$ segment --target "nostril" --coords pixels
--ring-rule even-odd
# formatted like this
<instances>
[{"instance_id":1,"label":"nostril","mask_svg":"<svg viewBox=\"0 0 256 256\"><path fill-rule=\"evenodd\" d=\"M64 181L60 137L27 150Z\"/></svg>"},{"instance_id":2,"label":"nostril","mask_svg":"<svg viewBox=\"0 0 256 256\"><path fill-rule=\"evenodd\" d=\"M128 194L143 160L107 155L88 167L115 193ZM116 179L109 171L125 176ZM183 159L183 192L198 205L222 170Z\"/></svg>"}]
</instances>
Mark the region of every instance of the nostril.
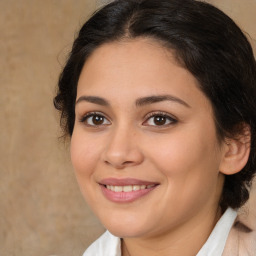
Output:
<instances>
[{"instance_id":1,"label":"nostril","mask_svg":"<svg viewBox=\"0 0 256 256\"><path fill-rule=\"evenodd\" d=\"M126 161L121 165L128 165L133 164L133 161Z\"/></svg>"},{"instance_id":2,"label":"nostril","mask_svg":"<svg viewBox=\"0 0 256 256\"><path fill-rule=\"evenodd\" d=\"M134 165L134 162L132 161L126 161L118 163L116 163L110 162L106 160L104 161L106 165L110 165L113 166L118 169L122 169L128 166L130 166Z\"/></svg>"},{"instance_id":3,"label":"nostril","mask_svg":"<svg viewBox=\"0 0 256 256\"><path fill-rule=\"evenodd\" d=\"M113 148L105 151L102 155L102 159L106 165L110 165L116 168L120 169L140 164L143 160L144 158L142 152L138 149L140 148L133 149L135 148L131 149L127 148L127 150L118 150Z\"/></svg>"},{"instance_id":4,"label":"nostril","mask_svg":"<svg viewBox=\"0 0 256 256\"><path fill-rule=\"evenodd\" d=\"M108 165L111 165L111 163L106 160L103 162Z\"/></svg>"}]
</instances>

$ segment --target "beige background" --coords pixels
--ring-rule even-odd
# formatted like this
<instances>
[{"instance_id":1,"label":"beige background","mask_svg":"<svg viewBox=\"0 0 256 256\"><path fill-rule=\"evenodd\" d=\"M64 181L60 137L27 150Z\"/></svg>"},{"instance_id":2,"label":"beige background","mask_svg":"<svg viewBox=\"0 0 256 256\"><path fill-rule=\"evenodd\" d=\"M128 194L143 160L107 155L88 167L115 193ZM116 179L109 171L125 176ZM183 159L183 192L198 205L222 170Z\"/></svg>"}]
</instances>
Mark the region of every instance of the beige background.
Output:
<instances>
[{"instance_id":1,"label":"beige background","mask_svg":"<svg viewBox=\"0 0 256 256\"><path fill-rule=\"evenodd\" d=\"M69 158L68 145L58 140L60 133L58 126L58 117L53 107L52 102L59 72L72 43L75 34L91 12L95 9L99 2L91 0L0 0L0 132L0 157L1 161L0 198L0 256L46 256L50 255L69 256L81 255L83 250L104 230L88 208L82 198L75 180ZM256 40L256 0L216 0L208 2L214 3L236 20L239 25Z\"/></svg>"}]
</instances>

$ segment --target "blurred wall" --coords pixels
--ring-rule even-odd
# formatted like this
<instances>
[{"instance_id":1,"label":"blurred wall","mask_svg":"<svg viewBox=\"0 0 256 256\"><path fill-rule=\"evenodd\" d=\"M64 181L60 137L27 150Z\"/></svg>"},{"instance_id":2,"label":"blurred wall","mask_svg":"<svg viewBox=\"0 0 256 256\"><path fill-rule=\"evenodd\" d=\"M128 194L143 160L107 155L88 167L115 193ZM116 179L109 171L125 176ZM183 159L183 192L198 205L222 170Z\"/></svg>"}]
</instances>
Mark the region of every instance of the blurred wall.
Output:
<instances>
[{"instance_id":1,"label":"blurred wall","mask_svg":"<svg viewBox=\"0 0 256 256\"><path fill-rule=\"evenodd\" d=\"M0 147L1 168L0 191L0 256L7 256L62 255L66 256L81 255L84 248L103 230L88 209L81 196L72 171L69 158L68 146L57 139L61 135L58 125L58 116L53 107L52 100L58 75L67 53L71 46L75 33L88 16L96 7L95 1L83 0L20 0L0 0L0 73L0 110L1 114L0 123L1 136Z\"/></svg>"},{"instance_id":2,"label":"blurred wall","mask_svg":"<svg viewBox=\"0 0 256 256\"><path fill-rule=\"evenodd\" d=\"M68 145L58 140L61 133L58 126L58 116L53 107L52 102L59 73L72 43L75 34L91 12L99 5L101 1L85 0L19 0L0 0L0 118L0 157L1 161L0 198L0 256L47 256L51 255L66 256L74 256L81 255L84 249L104 230L86 205L80 194L70 163ZM239 25L256 40L256 0L213 0L208 2L215 4L236 20Z\"/></svg>"}]
</instances>

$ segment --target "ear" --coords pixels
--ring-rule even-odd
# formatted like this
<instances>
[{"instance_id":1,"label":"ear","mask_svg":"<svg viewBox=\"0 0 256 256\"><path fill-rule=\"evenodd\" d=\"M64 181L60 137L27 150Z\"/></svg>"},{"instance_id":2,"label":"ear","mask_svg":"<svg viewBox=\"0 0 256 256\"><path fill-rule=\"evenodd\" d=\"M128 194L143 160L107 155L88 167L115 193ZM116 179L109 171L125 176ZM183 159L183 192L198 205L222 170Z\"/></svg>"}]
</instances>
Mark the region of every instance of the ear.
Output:
<instances>
[{"instance_id":1,"label":"ear","mask_svg":"<svg viewBox=\"0 0 256 256\"><path fill-rule=\"evenodd\" d=\"M219 167L220 172L227 175L231 175L237 173L243 169L247 162L250 154L251 136L250 126L244 123L240 133L234 138L225 138L223 145L223 155L222 160L220 164L220 169Z\"/></svg>"}]
</instances>

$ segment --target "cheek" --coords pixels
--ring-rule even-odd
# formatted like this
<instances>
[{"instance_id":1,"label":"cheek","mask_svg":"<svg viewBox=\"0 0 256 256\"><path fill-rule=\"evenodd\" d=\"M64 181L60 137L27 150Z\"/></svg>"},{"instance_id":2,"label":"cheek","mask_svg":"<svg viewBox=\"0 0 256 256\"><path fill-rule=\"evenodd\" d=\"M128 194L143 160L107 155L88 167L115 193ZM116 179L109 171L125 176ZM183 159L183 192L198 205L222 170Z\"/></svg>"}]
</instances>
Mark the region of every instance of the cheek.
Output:
<instances>
[{"instance_id":1,"label":"cheek","mask_svg":"<svg viewBox=\"0 0 256 256\"><path fill-rule=\"evenodd\" d=\"M92 206L96 204L93 197L95 189L95 170L97 169L97 165L99 161L100 153L100 149L97 143L93 139L89 138L82 133L80 133L74 130L71 140L70 151L72 164L73 166L76 178L82 194L87 203Z\"/></svg>"},{"instance_id":2,"label":"cheek","mask_svg":"<svg viewBox=\"0 0 256 256\"><path fill-rule=\"evenodd\" d=\"M190 132L184 132L176 133L175 136L171 136L158 140L157 147L151 151L151 160L163 174L168 185L166 196L172 195L175 198L179 198L179 204L182 208L185 205L190 205L190 203L197 200L199 204L199 198L204 201L213 193L215 193L218 180L218 175L219 157L216 150L215 137L210 135L203 137L200 131L192 133L190 129ZM152 144L156 144L154 141Z\"/></svg>"},{"instance_id":3,"label":"cheek","mask_svg":"<svg viewBox=\"0 0 256 256\"><path fill-rule=\"evenodd\" d=\"M93 172L98 161L100 153L100 149L95 142L85 136L81 136L79 132L74 131L73 136L72 134L70 150L72 164L73 166L79 183L82 182L78 179L88 176L90 176Z\"/></svg>"},{"instance_id":4,"label":"cheek","mask_svg":"<svg viewBox=\"0 0 256 256\"><path fill-rule=\"evenodd\" d=\"M206 171L205 168L212 169L216 169L218 165L218 156L216 150L215 141L210 139L210 134L207 139L198 134L189 133L189 134L184 133L176 133L175 136L167 136L157 140L157 142L150 142L154 145L157 144L157 147L151 149L151 155L152 161L155 161L159 168L170 174L185 174L195 171Z\"/></svg>"}]
</instances>

